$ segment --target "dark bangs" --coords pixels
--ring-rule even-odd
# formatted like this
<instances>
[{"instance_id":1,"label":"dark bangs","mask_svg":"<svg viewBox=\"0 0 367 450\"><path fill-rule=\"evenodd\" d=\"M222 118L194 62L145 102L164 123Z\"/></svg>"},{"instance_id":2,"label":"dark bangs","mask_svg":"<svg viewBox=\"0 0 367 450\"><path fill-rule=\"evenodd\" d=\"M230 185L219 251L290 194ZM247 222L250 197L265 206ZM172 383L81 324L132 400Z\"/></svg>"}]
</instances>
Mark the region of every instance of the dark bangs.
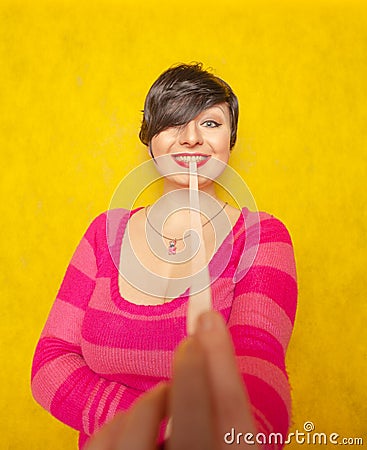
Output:
<instances>
[{"instance_id":1,"label":"dark bangs","mask_svg":"<svg viewBox=\"0 0 367 450\"><path fill-rule=\"evenodd\" d=\"M202 64L193 64L187 65L181 64L166 71L158 78L149 91L145 101L143 121L139 135L140 140L148 146L153 136L170 127L185 125L204 110L217 104L226 102L229 107L231 122L231 140L230 144L232 148L236 140L238 116L238 101L229 85L219 78L202 69Z\"/></svg>"}]
</instances>

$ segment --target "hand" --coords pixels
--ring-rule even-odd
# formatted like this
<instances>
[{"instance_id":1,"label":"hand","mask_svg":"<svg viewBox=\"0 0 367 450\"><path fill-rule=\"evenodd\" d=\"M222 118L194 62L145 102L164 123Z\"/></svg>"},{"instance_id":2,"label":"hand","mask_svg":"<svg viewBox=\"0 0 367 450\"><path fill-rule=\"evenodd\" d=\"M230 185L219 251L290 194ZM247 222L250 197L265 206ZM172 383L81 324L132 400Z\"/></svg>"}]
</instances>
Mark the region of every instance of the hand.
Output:
<instances>
[{"instance_id":1,"label":"hand","mask_svg":"<svg viewBox=\"0 0 367 450\"><path fill-rule=\"evenodd\" d=\"M255 434L255 428L247 396L236 363L232 342L223 319L219 313L212 311L200 315L195 334L180 345L176 354L174 365L173 378L170 395L170 411L173 418L171 436L168 445L168 450L228 450L228 445L224 441L224 435L233 428L244 433L250 432ZM248 446L243 441L235 447L243 448ZM256 449L256 445L251 445L252 449Z\"/></svg>"},{"instance_id":2,"label":"hand","mask_svg":"<svg viewBox=\"0 0 367 450\"><path fill-rule=\"evenodd\" d=\"M199 316L195 334L181 343L175 355L173 371L173 379L170 385L162 383L139 399L128 413L120 413L94 436L85 450L153 450L157 448L156 441L160 423L163 417L172 416L172 427L165 448L169 450L228 450L228 445L224 441L224 435L233 428L244 433L250 432L255 434L255 428L247 397L240 374L237 368L231 339L221 315L213 310ZM243 448L248 446L243 441L235 447ZM257 447L251 444L252 450Z\"/></svg>"}]
</instances>

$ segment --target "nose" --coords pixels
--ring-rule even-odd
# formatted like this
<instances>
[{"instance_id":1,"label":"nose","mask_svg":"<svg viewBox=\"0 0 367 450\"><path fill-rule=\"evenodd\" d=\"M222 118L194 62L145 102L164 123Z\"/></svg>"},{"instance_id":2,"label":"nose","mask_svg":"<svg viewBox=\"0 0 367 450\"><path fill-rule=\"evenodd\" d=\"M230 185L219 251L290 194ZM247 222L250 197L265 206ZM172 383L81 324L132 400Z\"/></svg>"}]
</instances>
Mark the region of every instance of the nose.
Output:
<instances>
[{"instance_id":1,"label":"nose","mask_svg":"<svg viewBox=\"0 0 367 450\"><path fill-rule=\"evenodd\" d=\"M197 123L195 121L191 121L181 128L179 137L179 141L180 145L189 147L193 147L197 145L201 145L203 142L202 134L199 128Z\"/></svg>"}]
</instances>

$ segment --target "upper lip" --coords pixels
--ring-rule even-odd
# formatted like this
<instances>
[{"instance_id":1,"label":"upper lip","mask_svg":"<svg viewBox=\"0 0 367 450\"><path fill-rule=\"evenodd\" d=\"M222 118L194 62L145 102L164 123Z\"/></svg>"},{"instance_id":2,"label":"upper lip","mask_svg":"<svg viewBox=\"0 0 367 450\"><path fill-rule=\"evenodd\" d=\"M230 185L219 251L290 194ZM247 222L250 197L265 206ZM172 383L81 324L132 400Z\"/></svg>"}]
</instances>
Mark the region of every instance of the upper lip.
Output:
<instances>
[{"instance_id":1,"label":"upper lip","mask_svg":"<svg viewBox=\"0 0 367 450\"><path fill-rule=\"evenodd\" d=\"M197 156L208 157L211 155L200 153L191 153L185 152L183 153L175 153L171 155L174 156Z\"/></svg>"}]
</instances>

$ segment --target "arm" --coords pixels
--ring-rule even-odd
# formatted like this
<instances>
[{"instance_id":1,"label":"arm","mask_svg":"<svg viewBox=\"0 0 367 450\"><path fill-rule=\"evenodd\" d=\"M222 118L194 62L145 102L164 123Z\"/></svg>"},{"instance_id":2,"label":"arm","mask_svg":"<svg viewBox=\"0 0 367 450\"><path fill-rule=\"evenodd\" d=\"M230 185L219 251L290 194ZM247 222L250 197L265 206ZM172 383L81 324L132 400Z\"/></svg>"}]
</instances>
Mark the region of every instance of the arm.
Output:
<instances>
[{"instance_id":1,"label":"arm","mask_svg":"<svg viewBox=\"0 0 367 450\"><path fill-rule=\"evenodd\" d=\"M235 286L233 305L228 325L234 344L237 362L247 389L258 431L267 434L272 432L287 435L290 420L291 408L290 388L285 365L285 354L292 331L295 317L297 297L296 269L291 239L285 227L278 219L260 212L260 241L255 260L246 274Z\"/></svg>"},{"instance_id":2,"label":"arm","mask_svg":"<svg viewBox=\"0 0 367 450\"><path fill-rule=\"evenodd\" d=\"M98 269L96 256L99 244L105 242L106 224L106 215L101 215L92 222L78 246L67 269L66 273L36 348L32 367L31 384L32 392L36 401L53 415L66 424L88 435L91 434L120 410L126 411L142 392L108 380L99 376L89 368L83 357L81 345L82 341L81 331L84 315L90 299L93 294Z\"/></svg>"}]
</instances>

